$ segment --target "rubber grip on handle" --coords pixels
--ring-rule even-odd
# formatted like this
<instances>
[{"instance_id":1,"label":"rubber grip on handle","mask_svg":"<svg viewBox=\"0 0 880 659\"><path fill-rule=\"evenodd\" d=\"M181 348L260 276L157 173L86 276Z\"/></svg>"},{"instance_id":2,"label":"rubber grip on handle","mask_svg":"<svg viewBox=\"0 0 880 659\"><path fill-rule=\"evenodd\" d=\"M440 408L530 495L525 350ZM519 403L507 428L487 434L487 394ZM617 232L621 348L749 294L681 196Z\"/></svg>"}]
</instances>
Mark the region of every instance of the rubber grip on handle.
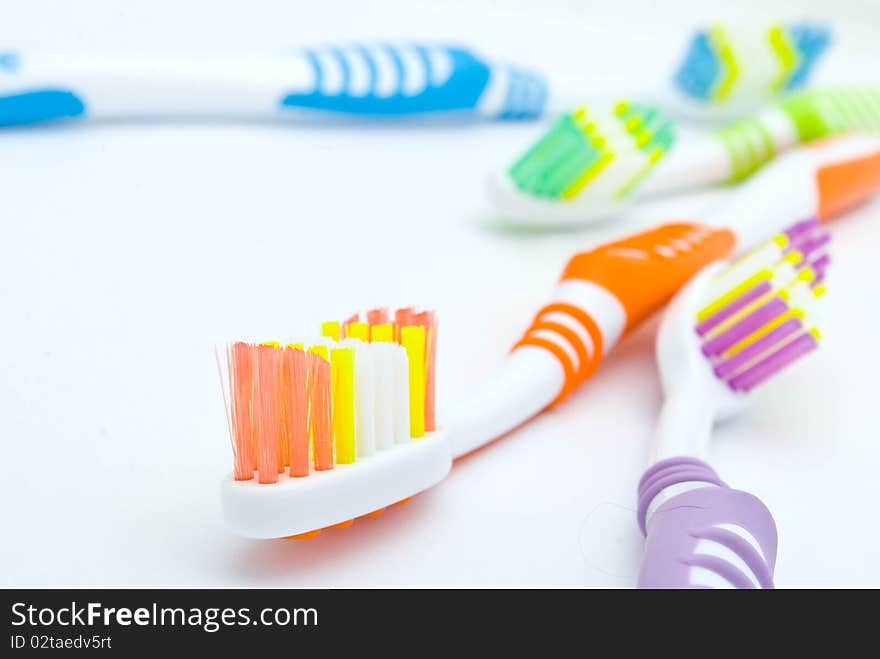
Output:
<instances>
[{"instance_id":1,"label":"rubber grip on handle","mask_svg":"<svg viewBox=\"0 0 880 659\"><path fill-rule=\"evenodd\" d=\"M880 190L880 152L864 157L824 166L818 170L816 176L819 195L818 217L823 220L838 214L862 202Z\"/></svg>"},{"instance_id":2,"label":"rubber grip on handle","mask_svg":"<svg viewBox=\"0 0 880 659\"><path fill-rule=\"evenodd\" d=\"M736 238L730 230L691 222L666 224L574 255L564 269L561 280L579 280L598 285L617 300L625 311L627 332L663 306L689 279L705 266L728 255L734 249ZM551 353L560 363L565 374L565 382L553 404L559 403L594 373L602 358L605 340L601 318L594 309L581 308L569 301L557 300L539 310L523 337L514 347L527 346L539 347ZM581 329L590 339L590 346L566 325L552 320L560 314L566 316L569 323ZM578 355L578 365L571 360L570 354Z\"/></svg>"},{"instance_id":3,"label":"rubber grip on handle","mask_svg":"<svg viewBox=\"0 0 880 659\"><path fill-rule=\"evenodd\" d=\"M777 530L772 516L764 504L751 494L729 488L706 463L693 458L671 458L658 463L646 472L639 484L639 521L644 533L647 526L645 553L638 579L638 588L674 589L713 587L694 573L710 573L712 583L727 583L736 588L772 588L777 549ZM651 501L661 489L682 482L703 482L707 485L678 494L663 502L646 523L645 516Z\"/></svg>"},{"instance_id":4,"label":"rubber grip on handle","mask_svg":"<svg viewBox=\"0 0 880 659\"><path fill-rule=\"evenodd\" d=\"M582 279L598 284L613 294L623 305L627 314L627 331L632 329L661 307L696 273L711 262L728 256L735 246L736 238L730 230L692 222L679 222L666 224L576 255L570 260L563 273L562 279Z\"/></svg>"}]
</instances>

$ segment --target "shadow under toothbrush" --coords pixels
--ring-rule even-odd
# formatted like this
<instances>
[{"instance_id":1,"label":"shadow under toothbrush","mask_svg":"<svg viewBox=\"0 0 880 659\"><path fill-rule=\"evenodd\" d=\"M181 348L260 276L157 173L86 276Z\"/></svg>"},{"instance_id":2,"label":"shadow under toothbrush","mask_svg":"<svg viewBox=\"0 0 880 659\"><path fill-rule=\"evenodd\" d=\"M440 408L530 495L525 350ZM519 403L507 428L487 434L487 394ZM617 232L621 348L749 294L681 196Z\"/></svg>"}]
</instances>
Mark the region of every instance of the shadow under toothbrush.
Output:
<instances>
[{"instance_id":1,"label":"shadow under toothbrush","mask_svg":"<svg viewBox=\"0 0 880 659\"><path fill-rule=\"evenodd\" d=\"M231 549L224 561L230 573L257 585L270 578L274 585L301 585L297 577L322 566L346 559L355 548L361 552L368 551L371 547L385 544L404 534L413 521L429 513L426 508L432 505L430 492L423 492L404 504L395 504L376 517L356 520L350 527L323 530L317 537L301 540L283 538L268 540L240 539L237 549Z\"/></svg>"},{"instance_id":2,"label":"shadow under toothbrush","mask_svg":"<svg viewBox=\"0 0 880 659\"><path fill-rule=\"evenodd\" d=\"M235 115L195 116L157 116L153 115L116 117L59 119L46 122L0 126L0 136L5 132L14 133L39 132L60 130L126 127L136 126L144 130L154 127L180 126L185 127L224 127L233 126L268 127L274 129L296 130L300 129L338 131L370 131L379 130L407 132L429 129L451 130L474 129L482 130L498 124L488 119L473 116L439 113L435 115L385 116L358 116L342 114L330 116L316 113L315 115L286 116L282 114L272 117L244 117ZM541 120L522 120L522 126L530 126Z\"/></svg>"}]
</instances>

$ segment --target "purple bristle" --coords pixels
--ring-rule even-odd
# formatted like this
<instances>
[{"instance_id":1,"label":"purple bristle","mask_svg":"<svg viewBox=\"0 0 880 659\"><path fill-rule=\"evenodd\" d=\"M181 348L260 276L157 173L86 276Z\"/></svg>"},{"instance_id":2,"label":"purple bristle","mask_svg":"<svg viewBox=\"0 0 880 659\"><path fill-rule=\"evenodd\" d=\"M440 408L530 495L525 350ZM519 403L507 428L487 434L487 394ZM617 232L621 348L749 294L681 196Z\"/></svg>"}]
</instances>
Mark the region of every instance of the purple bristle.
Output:
<instances>
[{"instance_id":1,"label":"purple bristle","mask_svg":"<svg viewBox=\"0 0 880 659\"><path fill-rule=\"evenodd\" d=\"M830 241L830 236L827 232L823 232L815 236L812 236L796 244L796 248L803 254L805 260L810 260L811 255L825 247Z\"/></svg>"},{"instance_id":2,"label":"purple bristle","mask_svg":"<svg viewBox=\"0 0 880 659\"><path fill-rule=\"evenodd\" d=\"M702 348L703 354L708 357L719 355L763 326L786 312L789 308L785 301L778 297L774 298L740 320L732 326L704 344Z\"/></svg>"},{"instance_id":3,"label":"purple bristle","mask_svg":"<svg viewBox=\"0 0 880 659\"><path fill-rule=\"evenodd\" d=\"M728 381L728 385L736 391L747 392L773 375L792 362L816 348L818 344L814 336L809 333L803 333L778 350Z\"/></svg>"},{"instance_id":4,"label":"purple bristle","mask_svg":"<svg viewBox=\"0 0 880 659\"><path fill-rule=\"evenodd\" d=\"M696 326L696 330L699 335L703 336L739 311L772 290L769 282L763 281L761 283L753 287L723 307L714 314Z\"/></svg>"},{"instance_id":5,"label":"purple bristle","mask_svg":"<svg viewBox=\"0 0 880 659\"><path fill-rule=\"evenodd\" d=\"M784 231L784 233L789 240L792 241L796 240L799 236L803 235L811 231L818 226L818 222L816 218L810 218L796 223Z\"/></svg>"},{"instance_id":6,"label":"purple bristle","mask_svg":"<svg viewBox=\"0 0 880 659\"><path fill-rule=\"evenodd\" d=\"M772 280L763 280L729 302L694 328L703 341L702 352L710 361L715 375L734 391L746 393L818 346L818 339L805 329L812 326L795 317L785 317L791 309L786 299L774 293ZM824 280L831 259L826 251L831 237L813 217L793 225L783 232L789 242L782 252L788 256L771 267L783 276L778 283L784 288L809 285L814 288ZM791 282L791 268L798 272L808 267L814 276L811 281L805 281L803 271ZM750 338L753 342L726 359L725 354L733 347ZM794 259L789 255L794 251L802 258ZM722 331L717 330L724 325L731 323L732 319L737 319ZM736 317L754 306L758 306L741 317ZM770 328L773 323L780 323L777 327ZM757 338L762 331L767 333Z\"/></svg>"},{"instance_id":7,"label":"purple bristle","mask_svg":"<svg viewBox=\"0 0 880 659\"><path fill-rule=\"evenodd\" d=\"M823 281L825 277L826 271L830 263L830 254L824 253L811 263L810 266L815 275L815 278L811 285L814 287Z\"/></svg>"},{"instance_id":8,"label":"purple bristle","mask_svg":"<svg viewBox=\"0 0 880 659\"><path fill-rule=\"evenodd\" d=\"M800 330L802 326L800 321L795 318L791 318L732 357L718 363L715 367L714 372L720 379L727 379L732 376L745 365L755 359L790 335Z\"/></svg>"}]
</instances>

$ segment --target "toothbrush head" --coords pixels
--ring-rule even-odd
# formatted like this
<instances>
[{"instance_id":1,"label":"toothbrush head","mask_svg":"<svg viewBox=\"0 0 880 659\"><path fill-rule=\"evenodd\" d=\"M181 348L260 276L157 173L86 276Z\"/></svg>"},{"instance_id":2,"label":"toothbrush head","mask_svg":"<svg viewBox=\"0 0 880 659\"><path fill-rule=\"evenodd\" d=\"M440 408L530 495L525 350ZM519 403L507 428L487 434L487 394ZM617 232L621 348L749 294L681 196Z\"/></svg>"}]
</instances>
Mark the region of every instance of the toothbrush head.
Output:
<instances>
[{"instance_id":1,"label":"toothbrush head","mask_svg":"<svg viewBox=\"0 0 880 659\"><path fill-rule=\"evenodd\" d=\"M721 415L735 412L746 394L818 347L821 337L816 316L825 287L824 282L829 260L827 249L830 237L814 218L798 223L728 264L716 264L699 275L679 295L662 323L658 337L658 358L665 388L674 387L684 369L692 370L703 386L703 391L714 394Z\"/></svg>"},{"instance_id":2,"label":"toothbrush head","mask_svg":"<svg viewBox=\"0 0 880 659\"><path fill-rule=\"evenodd\" d=\"M584 106L562 116L505 171L492 174L488 181L489 196L507 218L515 221L562 224L602 219L618 211L627 203L639 184L663 158L675 141L674 126L666 115L656 107L620 101L615 103Z\"/></svg>"},{"instance_id":3,"label":"toothbrush head","mask_svg":"<svg viewBox=\"0 0 880 659\"><path fill-rule=\"evenodd\" d=\"M440 481L451 468L451 450L445 434L434 429L433 404L433 366L436 342L434 313L400 308L392 319L386 310L374 310L363 323L357 315L344 322L324 323L321 338L309 344L252 343L238 342L226 346L225 358L217 355L234 458L234 471L222 483L222 502L226 523L237 533L252 538L311 537L325 527L346 526L355 518L374 515L391 505L406 500Z\"/></svg>"},{"instance_id":4,"label":"toothbrush head","mask_svg":"<svg viewBox=\"0 0 880 659\"><path fill-rule=\"evenodd\" d=\"M683 59L673 77L673 87L682 99L682 111L689 114L731 118L752 111L782 95L804 86L830 42L830 31L826 26L806 23L797 23L786 25L777 24L758 28L714 26L699 31L693 36Z\"/></svg>"}]
</instances>

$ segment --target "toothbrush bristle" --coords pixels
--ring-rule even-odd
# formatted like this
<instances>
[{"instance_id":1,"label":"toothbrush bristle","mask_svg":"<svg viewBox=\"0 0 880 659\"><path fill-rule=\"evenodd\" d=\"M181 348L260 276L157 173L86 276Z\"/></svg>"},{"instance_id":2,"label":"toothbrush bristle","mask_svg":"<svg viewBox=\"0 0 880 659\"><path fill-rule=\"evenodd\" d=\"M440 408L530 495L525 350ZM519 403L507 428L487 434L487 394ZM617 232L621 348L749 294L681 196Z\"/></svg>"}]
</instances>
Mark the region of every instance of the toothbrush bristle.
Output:
<instances>
[{"instance_id":1,"label":"toothbrush bristle","mask_svg":"<svg viewBox=\"0 0 880 659\"><path fill-rule=\"evenodd\" d=\"M574 112L564 115L510 167L508 174L511 181L522 192L539 198L566 202L590 192L606 196L610 201L626 198L661 159L675 141L672 122L655 107L633 104L622 101L612 106L581 107Z\"/></svg>"},{"instance_id":2,"label":"toothbrush bristle","mask_svg":"<svg viewBox=\"0 0 880 659\"><path fill-rule=\"evenodd\" d=\"M682 94L698 102L720 104L744 96L758 101L782 92L794 90L806 83L816 63L830 42L830 32L825 26L805 24L763 26L757 29L714 26L695 33L673 78L673 83Z\"/></svg>"},{"instance_id":3,"label":"toothbrush bristle","mask_svg":"<svg viewBox=\"0 0 880 659\"><path fill-rule=\"evenodd\" d=\"M282 369L281 353L275 346L261 345L256 347L255 371L257 376L254 391L254 409L255 431L258 453L257 467L259 483L277 483L279 471L283 471L283 462L281 456L281 397L277 394L280 389Z\"/></svg>"},{"instance_id":4,"label":"toothbrush bristle","mask_svg":"<svg viewBox=\"0 0 880 659\"><path fill-rule=\"evenodd\" d=\"M309 430L308 411L309 407L308 382L309 365L306 353L302 350L290 346L283 351L284 371L282 382L282 396L284 433L287 439L289 472L291 476L298 477L307 476L309 472Z\"/></svg>"},{"instance_id":5,"label":"toothbrush bristle","mask_svg":"<svg viewBox=\"0 0 880 659\"><path fill-rule=\"evenodd\" d=\"M309 428L313 446L315 470L322 471L334 469L332 424L330 366L325 353L323 355L316 352L309 354Z\"/></svg>"},{"instance_id":6,"label":"toothbrush bristle","mask_svg":"<svg viewBox=\"0 0 880 659\"><path fill-rule=\"evenodd\" d=\"M310 345L236 342L225 347L225 361L218 358L234 461L234 478L241 481L256 480L262 484L278 483L280 477L300 478L348 464L434 431L434 361L436 354L436 321L434 312L405 308L392 315L387 309L369 310L365 323L357 313L343 322L332 321L321 324L322 339Z\"/></svg>"},{"instance_id":7,"label":"toothbrush bristle","mask_svg":"<svg viewBox=\"0 0 880 659\"><path fill-rule=\"evenodd\" d=\"M818 299L825 290L821 283L830 258L826 251L830 236L813 219L798 223L735 261L715 278L718 295L697 314L695 331L701 342L702 353L710 361L715 375L734 391L747 392L818 346L820 334L814 318Z\"/></svg>"},{"instance_id":8,"label":"toothbrush bristle","mask_svg":"<svg viewBox=\"0 0 880 659\"><path fill-rule=\"evenodd\" d=\"M227 375L223 392L234 458L234 475L237 480L252 478L256 465L256 448L254 432L252 403L253 397L253 370L254 352L247 343L237 342L227 347L226 352Z\"/></svg>"}]
</instances>

